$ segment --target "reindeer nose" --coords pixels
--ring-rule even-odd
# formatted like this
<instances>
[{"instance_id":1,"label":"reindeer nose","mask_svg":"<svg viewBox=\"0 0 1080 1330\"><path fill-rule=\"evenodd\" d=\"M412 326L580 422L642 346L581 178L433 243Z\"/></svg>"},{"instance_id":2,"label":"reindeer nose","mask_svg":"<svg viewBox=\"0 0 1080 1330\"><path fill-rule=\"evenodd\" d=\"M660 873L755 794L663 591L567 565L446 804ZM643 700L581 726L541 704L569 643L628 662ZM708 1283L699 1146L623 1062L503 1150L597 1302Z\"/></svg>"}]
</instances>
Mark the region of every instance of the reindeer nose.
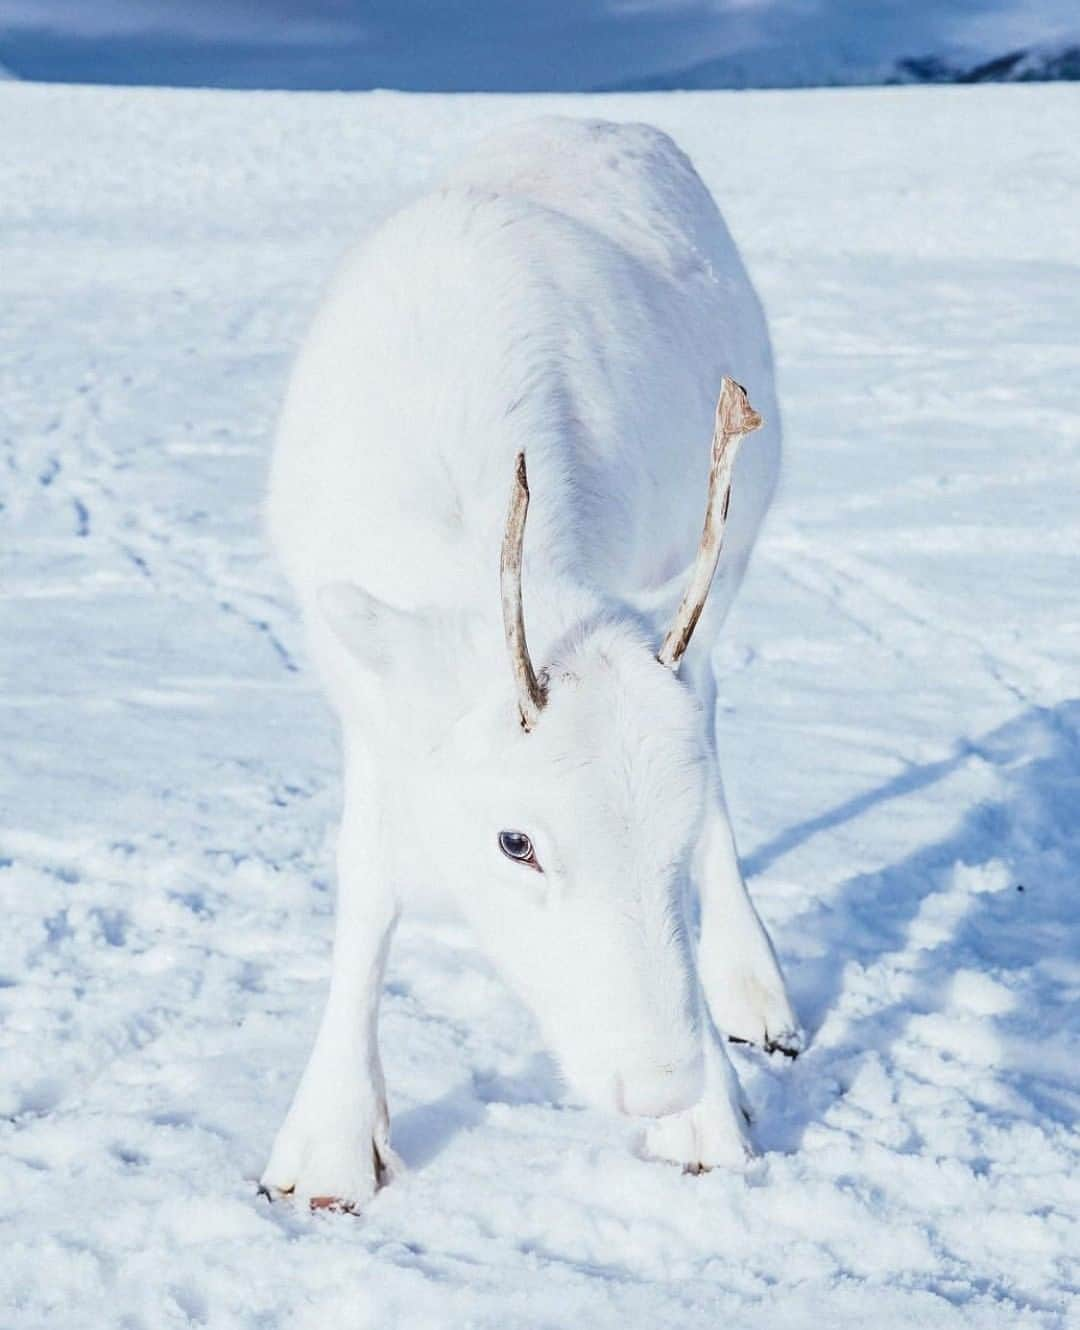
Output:
<instances>
[{"instance_id":1,"label":"reindeer nose","mask_svg":"<svg viewBox=\"0 0 1080 1330\"><path fill-rule=\"evenodd\" d=\"M703 1058L700 1052L696 1057L681 1064L648 1064L626 1069L615 1076L615 1103L619 1112L626 1115L659 1118L683 1111L693 1106L702 1095L704 1075Z\"/></svg>"}]
</instances>

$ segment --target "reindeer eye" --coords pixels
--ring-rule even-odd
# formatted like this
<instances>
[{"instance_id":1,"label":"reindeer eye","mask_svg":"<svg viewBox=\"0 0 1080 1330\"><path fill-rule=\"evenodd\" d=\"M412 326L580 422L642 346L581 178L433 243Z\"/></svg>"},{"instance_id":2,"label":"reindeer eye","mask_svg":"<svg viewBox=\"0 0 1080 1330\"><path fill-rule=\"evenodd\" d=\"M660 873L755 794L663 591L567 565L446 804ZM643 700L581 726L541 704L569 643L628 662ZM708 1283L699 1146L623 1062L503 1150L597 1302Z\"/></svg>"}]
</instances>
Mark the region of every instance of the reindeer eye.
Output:
<instances>
[{"instance_id":1,"label":"reindeer eye","mask_svg":"<svg viewBox=\"0 0 1080 1330\"><path fill-rule=\"evenodd\" d=\"M504 855L517 862L539 867L532 842L526 834L516 831L502 831L499 835L499 846Z\"/></svg>"}]
</instances>

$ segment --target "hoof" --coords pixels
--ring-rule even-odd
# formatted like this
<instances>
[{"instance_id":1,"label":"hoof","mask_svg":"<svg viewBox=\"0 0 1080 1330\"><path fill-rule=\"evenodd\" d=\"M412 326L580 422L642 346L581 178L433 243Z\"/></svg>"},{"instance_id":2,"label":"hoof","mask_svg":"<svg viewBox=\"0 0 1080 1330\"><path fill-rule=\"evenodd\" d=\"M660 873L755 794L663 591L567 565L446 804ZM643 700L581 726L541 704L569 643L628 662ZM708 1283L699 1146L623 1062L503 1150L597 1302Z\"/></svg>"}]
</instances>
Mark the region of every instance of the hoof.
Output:
<instances>
[{"instance_id":1,"label":"hoof","mask_svg":"<svg viewBox=\"0 0 1080 1330\"><path fill-rule=\"evenodd\" d=\"M402 1169L400 1162L389 1146L388 1134L383 1124L376 1128L378 1135L363 1123L342 1127L339 1123L328 1126L289 1118L279 1133L268 1164L261 1178L261 1193L271 1200L289 1198L313 1211L356 1214Z\"/></svg>"},{"instance_id":2,"label":"hoof","mask_svg":"<svg viewBox=\"0 0 1080 1330\"><path fill-rule=\"evenodd\" d=\"M767 1038L764 1045L765 1052L769 1054L778 1053L787 1058L793 1060L797 1058L806 1046L805 1036L801 1030L784 1030L777 1036Z\"/></svg>"},{"instance_id":3,"label":"hoof","mask_svg":"<svg viewBox=\"0 0 1080 1330\"><path fill-rule=\"evenodd\" d=\"M336 1213L353 1215L357 1213L356 1207L351 1203L333 1196L312 1196L308 1203L310 1211L327 1211L331 1213Z\"/></svg>"},{"instance_id":4,"label":"hoof","mask_svg":"<svg viewBox=\"0 0 1080 1330\"><path fill-rule=\"evenodd\" d=\"M728 1042L737 1045L762 1048L764 1052L770 1055L777 1053L790 1060L796 1059L806 1048L806 1038L801 1029L786 1029L777 1035L766 1034L760 1041L734 1035L727 1035Z\"/></svg>"}]
</instances>

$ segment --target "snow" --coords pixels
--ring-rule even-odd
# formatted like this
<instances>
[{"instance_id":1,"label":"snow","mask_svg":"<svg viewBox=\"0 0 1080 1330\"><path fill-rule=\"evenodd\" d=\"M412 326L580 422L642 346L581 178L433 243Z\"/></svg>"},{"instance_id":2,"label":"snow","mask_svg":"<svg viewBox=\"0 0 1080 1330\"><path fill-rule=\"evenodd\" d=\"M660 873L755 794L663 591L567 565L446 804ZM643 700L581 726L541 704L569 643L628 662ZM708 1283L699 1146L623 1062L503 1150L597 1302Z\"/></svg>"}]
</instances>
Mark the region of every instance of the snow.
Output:
<instances>
[{"instance_id":1,"label":"snow","mask_svg":"<svg viewBox=\"0 0 1080 1330\"><path fill-rule=\"evenodd\" d=\"M1080 790L1077 582L1080 387L1077 91L1069 86L542 99L198 94L46 88L12 82L0 89L2 568L1 888L0 1324L33 1327L566 1327L1067 1327L1077 1316ZM397 1145L411 1169L356 1219L268 1205L254 1185L310 1044L325 987L332 912L329 841L339 796L335 738L257 521L270 432L290 355L344 244L486 131L541 108L651 120L677 136L716 193L765 300L775 337L788 444L782 491L718 655L725 776L744 859L814 1043L794 1064L735 1049L763 1155L748 1174L690 1177L637 1156L632 1126L566 1102L533 1025L454 923L407 919L391 956L382 1038Z\"/></svg>"},{"instance_id":2,"label":"snow","mask_svg":"<svg viewBox=\"0 0 1080 1330\"><path fill-rule=\"evenodd\" d=\"M1036 77L1077 77L1064 68L1032 47L1067 53L1080 39L1076 0L732 0L378 0L188 0L182 7L171 0L0 0L0 59L26 78L73 82L247 87L521 91L645 87L721 87L875 83L895 78L965 79L991 62L1021 54ZM1018 77L1024 71L1005 68L996 77Z\"/></svg>"}]
</instances>

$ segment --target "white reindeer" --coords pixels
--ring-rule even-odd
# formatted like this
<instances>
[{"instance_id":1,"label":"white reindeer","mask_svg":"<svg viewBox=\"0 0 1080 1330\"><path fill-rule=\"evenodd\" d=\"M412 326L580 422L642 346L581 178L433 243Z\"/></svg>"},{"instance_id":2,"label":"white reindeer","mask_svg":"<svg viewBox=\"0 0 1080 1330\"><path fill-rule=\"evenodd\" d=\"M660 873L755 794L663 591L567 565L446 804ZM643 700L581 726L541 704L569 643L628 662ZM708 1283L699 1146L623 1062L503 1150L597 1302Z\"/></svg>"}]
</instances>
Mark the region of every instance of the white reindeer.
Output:
<instances>
[{"instance_id":1,"label":"white reindeer","mask_svg":"<svg viewBox=\"0 0 1080 1330\"><path fill-rule=\"evenodd\" d=\"M313 653L342 724L346 786L339 844L337 922L329 996L313 1051L263 1177L266 1189L348 1209L362 1204L394 1170L376 1019L391 932L405 898L430 885L453 899L495 964L531 1007L567 1081L586 1102L649 1119L647 1149L690 1168L741 1164L751 1150L737 1081L718 1033L795 1055L802 1040L775 957L741 877L716 765L710 647L734 596L777 479L781 444L768 337L760 306L725 224L690 162L665 134L646 126L549 119L521 126L486 144L436 190L391 217L348 256L302 348L283 410L269 496L271 534L302 605ZM742 382L765 419L728 481L738 439L761 422L727 375ZM699 903L700 941L694 946L692 888ZM710 471L710 424L722 381Z\"/></svg>"}]
</instances>

